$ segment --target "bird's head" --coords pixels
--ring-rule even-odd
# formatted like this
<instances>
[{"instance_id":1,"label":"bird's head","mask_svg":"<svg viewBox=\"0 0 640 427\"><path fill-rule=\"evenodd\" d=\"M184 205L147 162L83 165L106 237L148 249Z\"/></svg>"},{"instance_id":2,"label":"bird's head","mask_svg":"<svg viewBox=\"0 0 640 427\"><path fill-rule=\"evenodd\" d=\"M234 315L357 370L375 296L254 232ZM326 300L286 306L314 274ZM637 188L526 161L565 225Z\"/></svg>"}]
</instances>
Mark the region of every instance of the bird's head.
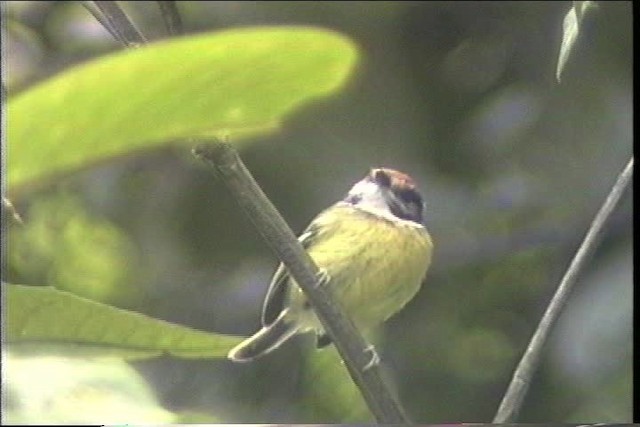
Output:
<instances>
[{"instance_id":1,"label":"bird's head","mask_svg":"<svg viewBox=\"0 0 640 427\"><path fill-rule=\"evenodd\" d=\"M367 176L353 186L343 201L359 208L388 217L411 221L423 225L423 218L424 202L411 177L401 172L387 168L373 168Z\"/></svg>"}]
</instances>

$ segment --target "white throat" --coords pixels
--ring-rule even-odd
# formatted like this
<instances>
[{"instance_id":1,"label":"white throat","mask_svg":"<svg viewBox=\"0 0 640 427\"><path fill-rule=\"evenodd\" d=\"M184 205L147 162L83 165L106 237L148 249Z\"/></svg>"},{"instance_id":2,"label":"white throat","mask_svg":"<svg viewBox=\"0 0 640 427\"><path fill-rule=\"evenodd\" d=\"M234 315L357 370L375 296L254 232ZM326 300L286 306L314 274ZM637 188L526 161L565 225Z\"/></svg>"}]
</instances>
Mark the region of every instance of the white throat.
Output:
<instances>
[{"instance_id":1,"label":"white throat","mask_svg":"<svg viewBox=\"0 0 640 427\"><path fill-rule=\"evenodd\" d=\"M356 199L351 203L343 201L337 204L350 206L380 217L393 222L416 228L423 228L423 226L413 221L403 219L393 214L387 201L388 195L384 194L390 190L381 187L374 182L364 180L355 184L348 193L347 198Z\"/></svg>"}]
</instances>

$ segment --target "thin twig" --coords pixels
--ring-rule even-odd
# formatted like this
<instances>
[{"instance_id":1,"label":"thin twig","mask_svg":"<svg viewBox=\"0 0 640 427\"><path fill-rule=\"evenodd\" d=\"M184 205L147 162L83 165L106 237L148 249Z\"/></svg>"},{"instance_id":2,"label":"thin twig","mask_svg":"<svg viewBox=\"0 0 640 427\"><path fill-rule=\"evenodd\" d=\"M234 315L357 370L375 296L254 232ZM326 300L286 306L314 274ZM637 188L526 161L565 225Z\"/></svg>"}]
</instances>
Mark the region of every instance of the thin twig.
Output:
<instances>
[{"instance_id":1,"label":"thin twig","mask_svg":"<svg viewBox=\"0 0 640 427\"><path fill-rule=\"evenodd\" d=\"M262 191L242 162L237 153L229 144L208 140L193 149L194 155L212 165L218 176L222 178L227 187L263 237L305 293L324 327L333 340L354 382L359 388L372 413L380 423L408 423L408 419L399 403L391 394L382 379L379 365L375 363L368 367L372 359L372 352L370 347L330 294L328 287L318 285L320 271L276 209Z\"/></svg>"},{"instance_id":2,"label":"thin twig","mask_svg":"<svg viewBox=\"0 0 640 427\"><path fill-rule=\"evenodd\" d=\"M602 238L604 229L625 190L629 186L633 173L633 158L632 156L627 165L621 173L611 190L606 200L596 215L582 243L565 273L536 330L527 348L514 373L506 393L493 420L493 423L513 423L520 409L534 373L540 362L543 347L548 337L550 331L567 301L571 289L597 247Z\"/></svg>"},{"instance_id":3,"label":"thin twig","mask_svg":"<svg viewBox=\"0 0 640 427\"><path fill-rule=\"evenodd\" d=\"M110 23L104 16L100 10L96 6L94 1L85 0L80 2L93 16L111 35L115 39L126 46L125 40L121 40L118 33L116 31L110 24Z\"/></svg>"},{"instance_id":4,"label":"thin twig","mask_svg":"<svg viewBox=\"0 0 640 427\"><path fill-rule=\"evenodd\" d=\"M2 206L0 215L2 224L3 232L5 225L9 224L13 224L24 225L23 221L21 217L9 199L3 196L2 199Z\"/></svg>"},{"instance_id":5,"label":"thin twig","mask_svg":"<svg viewBox=\"0 0 640 427\"><path fill-rule=\"evenodd\" d=\"M92 1L100 12L102 19L94 13L93 8L85 6L103 25L119 41L127 47L137 47L147 42L147 41L119 5L116 1Z\"/></svg>"},{"instance_id":6,"label":"thin twig","mask_svg":"<svg viewBox=\"0 0 640 427\"><path fill-rule=\"evenodd\" d=\"M172 35L177 35L182 34L183 30L182 24L181 17L178 11L175 1L161 1L157 1L159 6L163 20L168 31Z\"/></svg>"}]
</instances>

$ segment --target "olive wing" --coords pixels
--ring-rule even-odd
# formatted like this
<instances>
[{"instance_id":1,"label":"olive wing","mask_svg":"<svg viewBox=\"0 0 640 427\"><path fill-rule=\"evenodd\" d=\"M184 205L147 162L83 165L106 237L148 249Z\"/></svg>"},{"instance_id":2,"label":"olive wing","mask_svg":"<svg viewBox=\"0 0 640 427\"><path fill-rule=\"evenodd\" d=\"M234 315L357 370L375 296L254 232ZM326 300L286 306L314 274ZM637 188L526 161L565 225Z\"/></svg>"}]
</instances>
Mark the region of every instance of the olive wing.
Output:
<instances>
[{"instance_id":1,"label":"olive wing","mask_svg":"<svg viewBox=\"0 0 640 427\"><path fill-rule=\"evenodd\" d=\"M289 280L290 276L288 271L284 265L280 263L270 283L263 305L261 320L263 326L267 326L273 323L285 307L288 291L290 284ZM307 228L298 238L304 249L308 249L312 245L318 233L318 228L313 222Z\"/></svg>"}]
</instances>

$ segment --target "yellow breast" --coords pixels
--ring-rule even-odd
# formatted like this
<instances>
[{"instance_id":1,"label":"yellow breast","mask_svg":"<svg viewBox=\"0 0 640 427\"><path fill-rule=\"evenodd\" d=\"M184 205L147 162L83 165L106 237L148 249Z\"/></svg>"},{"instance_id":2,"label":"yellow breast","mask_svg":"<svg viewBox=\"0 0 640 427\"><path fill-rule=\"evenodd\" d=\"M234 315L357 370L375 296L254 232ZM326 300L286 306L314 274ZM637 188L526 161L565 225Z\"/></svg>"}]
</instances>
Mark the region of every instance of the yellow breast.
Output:
<instances>
[{"instance_id":1,"label":"yellow breast","mask_svg":"<svg viewBox=\"0 0 640 427\"><path fill-rule=\"evenodd\" d=\"M407 221L394 221L348 206L335 206L319 215L314 221L320 231L308 249L310 255L320 268L326 269L330 277L329 287L357 325L362 328L372 327L382 322L402 308L418 291L430 264L433 245L427 230ZM301 307L304 303L304 295L295 285L292 289L290 304L295 307ZM301 322L307 328L317 329L320 325L313 314L301 314Z\"/></svg>"}]
</instances>

